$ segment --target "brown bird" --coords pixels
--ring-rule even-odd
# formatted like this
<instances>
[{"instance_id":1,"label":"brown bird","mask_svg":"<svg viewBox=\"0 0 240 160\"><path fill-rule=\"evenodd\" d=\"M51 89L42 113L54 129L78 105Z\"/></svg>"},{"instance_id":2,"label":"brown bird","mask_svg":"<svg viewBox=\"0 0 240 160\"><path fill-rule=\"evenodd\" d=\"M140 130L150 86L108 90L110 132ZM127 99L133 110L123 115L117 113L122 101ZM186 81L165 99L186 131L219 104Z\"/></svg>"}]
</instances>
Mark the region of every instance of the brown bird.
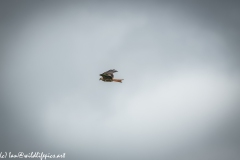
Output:
<instances>
[{"instance_id":1,"label":"brown bird","mask_svg":"<svg viewBox=\"0 0 240 160\"><path fill-rule=\"evenodd\" d=\"M105 72L99 75L102 76L99 80L101 80L105 82L118 82L122 83L122 80L124 79L114 79L114 77L113 73L118 72L117 70L113 69L110 70Z\"/></svg>"}]
</instances>

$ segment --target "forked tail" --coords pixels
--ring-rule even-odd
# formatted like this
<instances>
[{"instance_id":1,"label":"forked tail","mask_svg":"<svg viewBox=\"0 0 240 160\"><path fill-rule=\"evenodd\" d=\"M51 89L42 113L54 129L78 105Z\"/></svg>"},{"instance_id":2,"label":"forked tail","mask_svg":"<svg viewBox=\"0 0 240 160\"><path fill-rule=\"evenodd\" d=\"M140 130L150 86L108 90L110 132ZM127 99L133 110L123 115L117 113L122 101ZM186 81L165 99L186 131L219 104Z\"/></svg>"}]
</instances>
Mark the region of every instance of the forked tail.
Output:
<instances>
[{"instance_id":1,"label":"forked tail","mask_svg":"<svg viewBox=\"0 0 240 160\"><path fill-rule=\"evenodd\" d=\"M123 82L121 81L125 79L112 79L113 80L111 81L118 82L122 83Z\"/></svg>"}]
</instances>

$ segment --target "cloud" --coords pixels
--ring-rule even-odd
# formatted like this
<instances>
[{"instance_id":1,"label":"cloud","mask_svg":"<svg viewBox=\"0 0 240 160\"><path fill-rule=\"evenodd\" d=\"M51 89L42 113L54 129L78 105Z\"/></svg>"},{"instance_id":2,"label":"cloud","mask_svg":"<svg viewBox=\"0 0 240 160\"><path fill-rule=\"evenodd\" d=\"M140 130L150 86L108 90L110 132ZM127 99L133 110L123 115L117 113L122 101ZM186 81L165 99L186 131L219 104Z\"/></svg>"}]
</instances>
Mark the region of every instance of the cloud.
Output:
<instances>
[{"instance_id":1,"label":"cloud","mask_svg":"<svg viewBox=\"0 0 240 160\"><path fill-rule=\"evenodd\" d=\"M2 35L0 40L5 42L0 44L1 57L0 72L2 76L0 83L1 116L2 136L1 140L5 145L0 147L7 151L17 152L22 151L26 152L39 151L59 153L65 152L69 159L197 159L218 159L220 152L232 157L239 157L238 150L240 144L237 140L240 130L238 126L239 118L239 76L238 41L239 35L235 26L238 22L236 9L232 11L225 5L210 5L201 1L192 3L178 2L147 2L130 3L122 2L98 3L80 1L60 2L26 2L25 3L7 2L3 4L1 22L4 22L0 29ZM124 78L123 84L98 82L99 74L109 69L117 69L116 78ZM223 16L222 9L228 16Z\"/></svg>"}]
</instances>

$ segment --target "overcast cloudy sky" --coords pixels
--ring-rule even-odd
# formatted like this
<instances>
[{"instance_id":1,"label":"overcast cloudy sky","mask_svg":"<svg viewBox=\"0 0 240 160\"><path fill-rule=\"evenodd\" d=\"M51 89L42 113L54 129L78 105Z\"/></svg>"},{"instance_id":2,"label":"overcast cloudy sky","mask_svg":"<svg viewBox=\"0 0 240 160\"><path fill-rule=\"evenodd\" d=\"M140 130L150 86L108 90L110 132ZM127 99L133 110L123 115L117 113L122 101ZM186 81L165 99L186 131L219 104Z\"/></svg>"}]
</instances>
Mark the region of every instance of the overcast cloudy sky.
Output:
<instances>
[{"instance_id":1,"label":"overcast cloudy sky","mask_svg":"<svg viewBox=\"0 0 240 160\"><path fill-rule=\"evenodd\" d=\"M0 110L0 152L26 153L33 152L41 152L53 154L59 154L66 153L66 159L73 160L155 160L159 159L168 160L240 160L240 154L240 98L240 3L236 1L205 1L201 0L191 1L72 1L21 0L23 1L4 0L0 2ZM99 80L99 74L110 69L118 70L114 77L124 79L123 83L105 83Z\"/></svg>"}]
</instances>

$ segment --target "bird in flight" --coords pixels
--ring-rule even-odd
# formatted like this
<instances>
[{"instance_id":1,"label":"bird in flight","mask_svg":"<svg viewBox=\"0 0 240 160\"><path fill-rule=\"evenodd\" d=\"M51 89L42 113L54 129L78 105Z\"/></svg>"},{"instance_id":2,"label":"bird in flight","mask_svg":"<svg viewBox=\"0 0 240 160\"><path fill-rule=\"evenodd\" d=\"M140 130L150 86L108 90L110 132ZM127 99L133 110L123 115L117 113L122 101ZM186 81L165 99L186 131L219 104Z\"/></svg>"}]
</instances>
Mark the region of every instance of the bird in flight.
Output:
<instances>
[{"instance_id":1,"label":"bird in flight","mask_svg":"<svg viewBox=\"0 0 240 160\"><path fill-rule=\"evenodd\" d=\"M118 82L122 83L122 80L124 79L114 79L114 77L113 73L118 72L118 71L114 69L110 69L112 70L109 70L99 75L102 76L99 80L101 80L105 82Z\"/></svg>"}]
</instances>

